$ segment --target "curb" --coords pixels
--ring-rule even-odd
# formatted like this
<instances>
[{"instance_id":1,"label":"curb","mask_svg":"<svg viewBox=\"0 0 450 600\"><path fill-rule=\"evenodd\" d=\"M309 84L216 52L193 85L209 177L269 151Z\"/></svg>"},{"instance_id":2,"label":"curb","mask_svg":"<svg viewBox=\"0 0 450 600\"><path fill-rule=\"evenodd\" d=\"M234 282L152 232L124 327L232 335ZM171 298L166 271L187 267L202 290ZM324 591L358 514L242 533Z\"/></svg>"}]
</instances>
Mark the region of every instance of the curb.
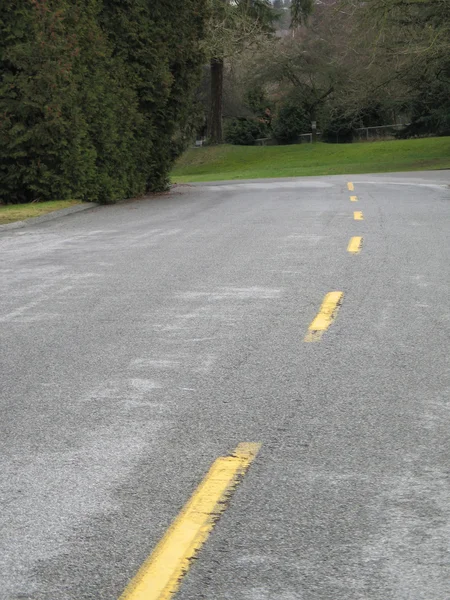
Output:
<instances>
[{"instance_id":1,"label":"curb","mask_svg":"<svg viewBox=\"0 0 450 600\"><path fill-rule=\"evenodd\" d=\"M99 206L97 203L82 203L84 204L77 205L63 209L58 210L36 217L31 218L21 221L16 221L11 223L0 225L0 232L10 230L19 229L31 225L47 222L61 217L80 212Z\"/></svg>"}]
</instances>

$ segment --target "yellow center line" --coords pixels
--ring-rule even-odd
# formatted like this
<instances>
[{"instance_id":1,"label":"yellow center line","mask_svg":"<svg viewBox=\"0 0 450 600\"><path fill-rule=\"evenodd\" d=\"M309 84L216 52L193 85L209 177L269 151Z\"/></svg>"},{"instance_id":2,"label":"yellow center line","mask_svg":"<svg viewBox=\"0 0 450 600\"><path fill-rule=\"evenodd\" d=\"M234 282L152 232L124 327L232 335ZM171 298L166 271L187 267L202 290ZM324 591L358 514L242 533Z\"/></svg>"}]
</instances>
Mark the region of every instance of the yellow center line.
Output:
<instances>
[{"instance_id":1,"label":"yellow center line","mask_svg":"<svg viewBox=\"0 0 450 600\"><path fill-rule=\"evenodd\" d=\"M312 342L319 341L324 333L334 321L342 301L344 295L343 292L337 291L327 293L320 308L319 312L308 328L308 332L304 339L305 342Z\"/></svg>"},{"instance_id":2,"label":"yellow center line","mask_svg":"<svg viewBox=\"0 0 450 600\"><path fill-rule=\"evenodd\" d=\"M348 182L347 185L349 191L354 191L354 184L352 182Z\"/></svg>"},{"instance_id":3,"label":"yellow center line","mask_svg":"<svg viewBox=\"0 0 450 600\"><path fill-rule=\"evenodd\" d=\"M354 214L354 220L364 220L363 213L360 211L355 211Z\"/></svg>"},{"instance_id":4,"label":"yellow center line","mask_svg":"<svg viewBox=\"0 0 450 600\"><path fill-rule=\"evenodd\" d=\"M350 196L350 200L353 202L354 202L358 201L358 197L356 196Z\"/></svg>"},{"instance_id":5,"label":"yellow center line","mask_svg":"<svg viewBox=\"0 0 450 600\"><path fill-rule=\"evenodd\" d=\"M349 243L347 248L348 252L355 254L359 253L360 252L362 247L363 239L362 237L352 237Z\"/></svg>"},{"instance_id":6,"label":"yellow center line","mask_svg":"<svg viewBox=\"0 0 450 600\"><path fill-rule=\"evenodd\" d=\"M173 597L180 585L182 579L190 567L190 563L207 539L221 513L226 509L226 502L239 482L239 478L244 474L256 456L261 445L257 443L243 443L238 446L232 455L219 458L214 462L204 479L147 560L121 596L119 600L167 600Z\"/></svg>"}]
</instances>

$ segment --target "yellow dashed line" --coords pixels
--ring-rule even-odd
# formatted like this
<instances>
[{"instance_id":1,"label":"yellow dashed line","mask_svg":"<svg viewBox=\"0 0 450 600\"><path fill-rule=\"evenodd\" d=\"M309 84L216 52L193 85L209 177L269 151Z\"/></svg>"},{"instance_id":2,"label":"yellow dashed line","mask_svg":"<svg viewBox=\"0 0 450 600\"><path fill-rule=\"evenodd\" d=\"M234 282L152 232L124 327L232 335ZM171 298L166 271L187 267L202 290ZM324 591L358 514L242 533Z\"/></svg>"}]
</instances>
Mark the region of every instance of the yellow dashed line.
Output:
<instances>
[{"instance_id":1,"label":"yellow dashed line","mask_svg":"<svg viewBox=\"0 0 450 600\"><path fill-rule=\"evenodd\" d=\"M328 329L335 319L344 295L343 292L337 291L327 293L320 308L319 312L308 328L308 332L304 340L306 342L315 342L320 340L324 332Z\"/></svg>"},{"instance_id":2,"label":"yellow dashed line","mask_svg":"<svg viewBox=\"0 0 450 600\"><path fill-rule=\"evenodd\" d=\"M363 239L362 237L352 237L349 242L347 250L351 253L356 254L360 252L362 247Z\"/></svg>"},{"instance_id":3,"label":"yellow dashed line","mask_svg":"<svg viewBox=\"0 0 450 600\"><path fill-rule=\"evenodd\" d=\"M218 517L226 508L226 501L234 490L240 477L244 474L260 449L260 444L254 443L239 444L232 456L217 458L209 472L157 546L152 554L139 571L120 598L120 600L169 600L178 590L181 580L190 567L190 562L196 555L210 534Z\"/></svg>"},{"instance_id":4,"label":"yellow dashed line","mask_svg":"<svg viewBox=\"0 0 450 600\"><path fill-rule=\"evenodd\" d=\"M352 182L348 182L347 185L349 191L354 191L354 184Z\"/></svg>"},{"instance_id":5,"label":"yellow dashed line","mask_svg":"<svg viewBox=\"0 0 450 600\"><path fill-rule=\"evenodd\" d=\"M350 196L350 200L353 202L354 202L358 201L358 197L356 196Z\"/></svg>"},{"instance_id":6,"label":"yellow dashed line","mask_svg":"<svg viewBox=\"0 0 450 600\"><path fill-rule=\"evenodd\" d=\"M354 214L354 220L364 220L363 213L360 211L355 211Z\"/></svg>"}]
</instances>

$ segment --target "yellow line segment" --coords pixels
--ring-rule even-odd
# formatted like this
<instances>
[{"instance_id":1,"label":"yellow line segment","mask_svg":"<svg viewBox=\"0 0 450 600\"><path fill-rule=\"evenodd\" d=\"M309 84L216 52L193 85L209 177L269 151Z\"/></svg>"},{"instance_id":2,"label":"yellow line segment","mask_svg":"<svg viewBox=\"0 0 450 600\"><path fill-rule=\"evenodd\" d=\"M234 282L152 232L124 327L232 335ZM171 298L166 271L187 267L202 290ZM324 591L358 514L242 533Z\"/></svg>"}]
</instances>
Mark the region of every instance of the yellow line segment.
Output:
<instances>
[{"instance_id":1,"label":"yellow line segment","mask_svg":"<svg viewBox=\"0 0 450 600\"><path fill-rule=\"evenodd\" d=\"M354 202L358 201L358 197L353 195L351 197L350 195L350 199L353 203Z\"/></svg>"},{"instance_id":2,"label":"yellow line segment","mask_svg":"<svg viewBox=\"0 0 450 600\"><path fill-rule=\"evenodd\" d=\"M347 248L348 252L355 254L359 253L360 252L362 247L363 239L362 237L352 237L349 243Z\"/></svg>"},{"instance_id":3,"label":"yellow line segment","mask_svg":"<svg viewBox=\"0 0 450 600\"><path fill-rule=\"evenodd\" d=\"M308 328L308 333L304 339L305 342L312 342L319 341L324 333L334 321L342 301L344 295L343 292L335 291L327 294L324 299L320 308L319 312Z\"/></svg>"},{"instance_id":4,"label":"yellow line segment","mask_svg":"<svg viewBox=\"0 0 450 600\"><path fill-rule=\"evenodd\" d=\"M241 477L246 471L256 456L261 445L257 443L241 443L231 456L218 458L213 464L204 479L168 530L151 555L125 590L119 600L169 600L178 589L182 579L190 567L190 563L205 542L213 528L217 519L226 508L226 501L233 492Z\"/></svg>"},{"instance_id":5,"label":"yellow line segment","mask_svg":"<svg viewBox=\"0 0 450 600\"><path fill-rule=\"evenodd\" d=\"M347 184L349 192L350 191L354 191L354 184L352 182L348 182Z\"/></svg>"},{"instance_id":6,"label":"yellow line segment","mask_svg":"<svg viewBox=\"0 0 450 600\"><path fill-rule=\"evenodd\" d=\"M354 220L364 220L363 213L360 211L355 211L354 214Z\"/></svg>"}]
</instances>

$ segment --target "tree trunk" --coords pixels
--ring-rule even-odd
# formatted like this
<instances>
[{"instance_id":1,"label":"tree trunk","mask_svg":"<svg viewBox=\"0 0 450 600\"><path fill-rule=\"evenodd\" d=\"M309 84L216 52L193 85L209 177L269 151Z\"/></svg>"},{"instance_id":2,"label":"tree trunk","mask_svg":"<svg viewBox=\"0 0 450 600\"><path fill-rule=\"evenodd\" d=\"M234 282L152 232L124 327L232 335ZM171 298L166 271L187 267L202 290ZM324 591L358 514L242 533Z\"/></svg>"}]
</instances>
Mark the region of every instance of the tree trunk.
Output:
<instances>
[{"instance_id":1,"label":"tree trunk","mask_svg":"<svg viewBox=\"0 0 450 600\"><path fill-rule=\"evenodd\" d=\"M310 112L311 126L312 135L311 140L312 144L317 142L317 128L316 115L316 111L314 107Z\"/></svg>"},{"instance_id":2,"label":"tree trunk","mask_svg":"<svg viewBox=\"0 0 450 600\"><path fill-rule=\"evenodd\" d=\"M220 144L223 140L222 113L223 113L223 80L224 62L222 58L211 59L210 67L211 73L211 89L210 112L208 123L208 142L212 144Z\"/></svg>"}]
</instances>

